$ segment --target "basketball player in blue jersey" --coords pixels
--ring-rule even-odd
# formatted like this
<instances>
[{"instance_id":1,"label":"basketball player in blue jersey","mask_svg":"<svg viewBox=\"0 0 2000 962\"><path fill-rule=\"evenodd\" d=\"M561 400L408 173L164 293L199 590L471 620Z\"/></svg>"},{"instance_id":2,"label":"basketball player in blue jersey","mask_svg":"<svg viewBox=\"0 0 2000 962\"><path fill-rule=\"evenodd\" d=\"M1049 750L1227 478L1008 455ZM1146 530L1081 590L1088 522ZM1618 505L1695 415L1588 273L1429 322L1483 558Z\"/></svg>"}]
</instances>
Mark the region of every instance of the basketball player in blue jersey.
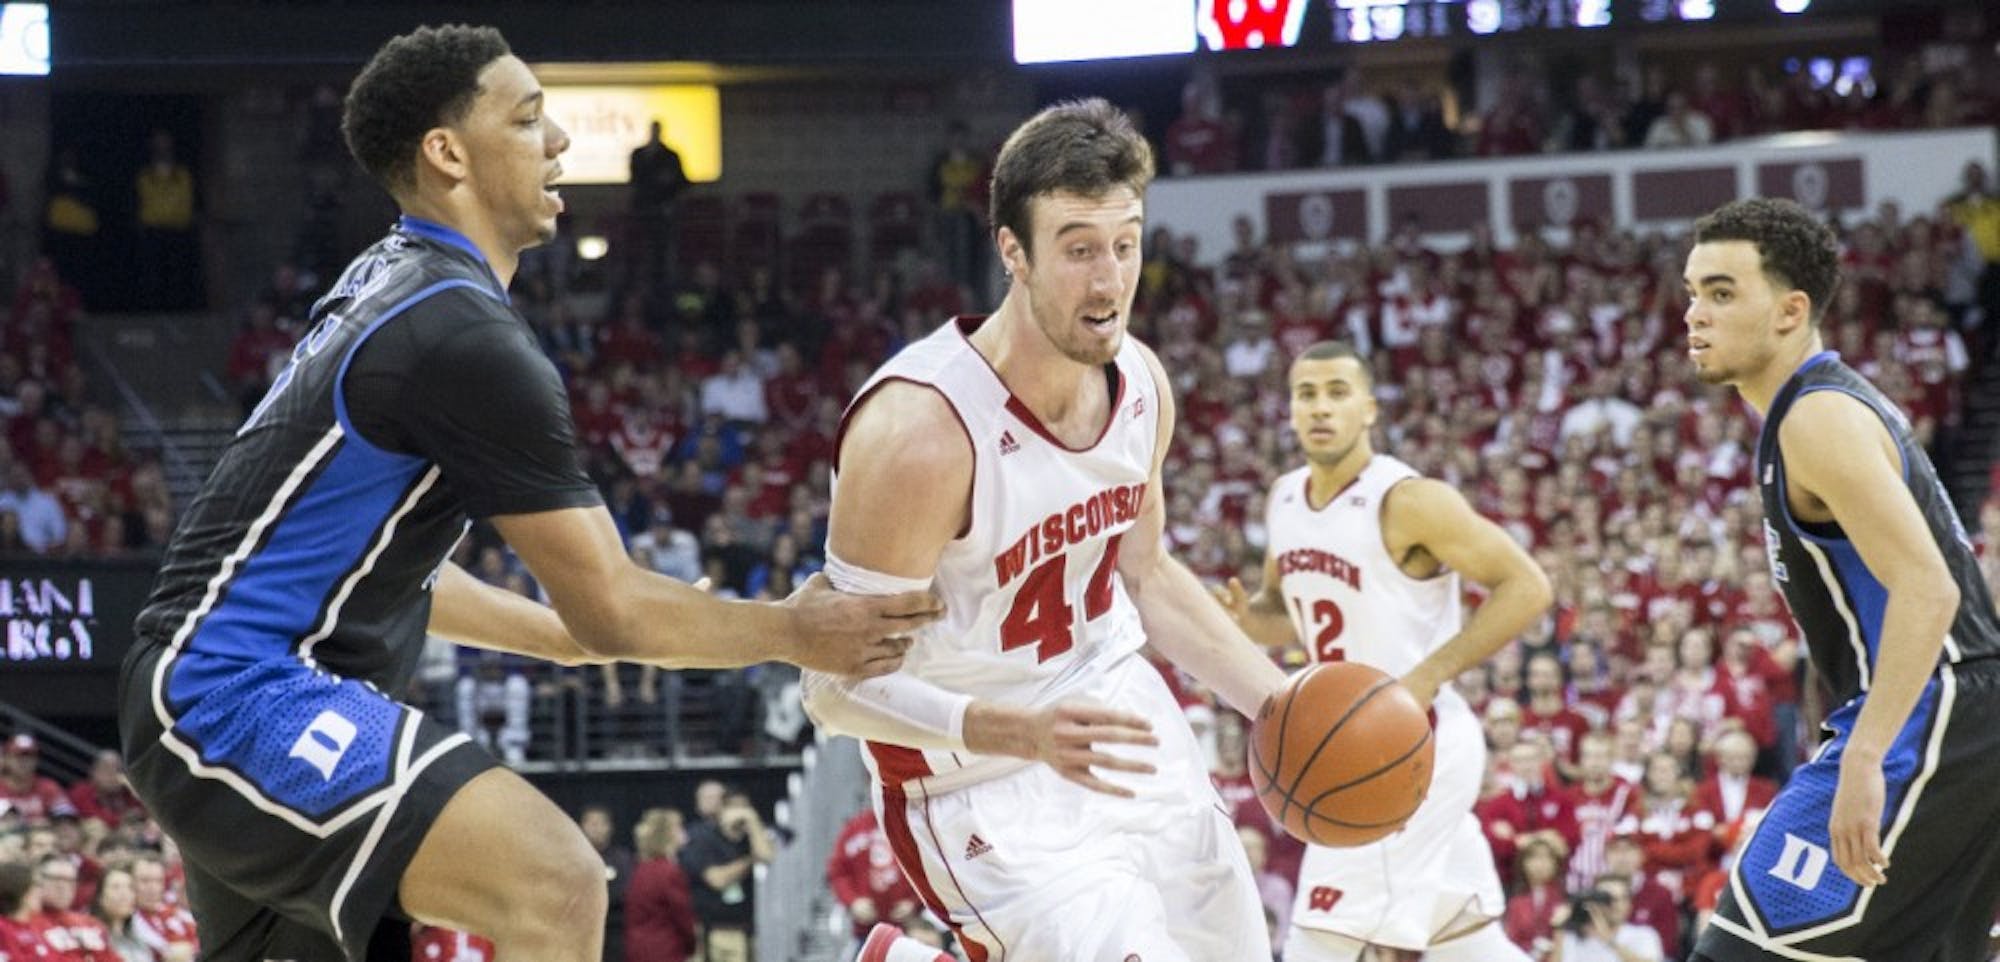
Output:
<instances>
[{"instance_id":1,"label":"basketball player in blue jersey","mask_svg":"<svg viewBox=\"0 0 2000 962\"><path fill-rule=\"evenodd\" d=\"M814 585L780 605L728 603L630 564L595 487L580 467L562 382L505 294L521 250L551 239L563 201L553 189L569 139L543 112L538 82L493 29L449 27L420 30L386 43L356 80L347 98L343 129L354 156L393 195L404 215L385 238L363 253L313 311L314 325L267 397L241 428L176 531L121 676L121 735L132 786L182 850L205 960L408 960L409 919L489 936L511 962L593 962L599 958L606 899L602 862L563 812L462 735L392 698L411 677L425 634L574 665L620 658L669 667L727 667L774 659L847 675L885 674L900 665L906 634L932 619L936 605L923 593L864 600ZM473 518L489 519L546 589L554 610L484 584L445 561Z\"/></svg>"},{"instance_id":2,"label":"basketball player in blue jersey","mask_svg":"<svg viewBox=\"0 0 2000 962\"><path fill-rule=\"evenodd\" d=\"M1806 641L1813 667L1835 695L1825 741L1811 761L1795 771L1741 852L1713 920L1695 946L1699 960L1865 960L1869 962L1971 962L1982 959L2000 888L2000 627L1959 520L1900 410L1821 343L1817 325L1838 283L1838 246L1831 232L1792 202L1755 199L1725 205L1697 222L1685 272L1689 355L1702 381L1731 385L1764 416L1756 464L1770 565Z\"/></svg>"}]
</instances>

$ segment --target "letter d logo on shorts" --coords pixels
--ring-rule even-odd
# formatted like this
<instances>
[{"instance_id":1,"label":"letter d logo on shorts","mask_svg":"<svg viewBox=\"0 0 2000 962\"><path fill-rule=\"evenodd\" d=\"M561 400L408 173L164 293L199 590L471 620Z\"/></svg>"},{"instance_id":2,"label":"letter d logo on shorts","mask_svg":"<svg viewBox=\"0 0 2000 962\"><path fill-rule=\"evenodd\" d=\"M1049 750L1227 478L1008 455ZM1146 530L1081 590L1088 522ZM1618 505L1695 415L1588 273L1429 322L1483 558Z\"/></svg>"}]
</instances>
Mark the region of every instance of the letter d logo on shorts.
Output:
<instances>
[{"instance_id":1,"label":"letter d logo on shorts","mask_svg":"<svg viewBox=\"0 0 2000 962\"><path fill-rule=\"evenodd\" d=\"M323 710L307 727L290 749L289 756L303 760L320 772L324 780L330 781L339 762L358 733L358 728L353 722L331 710Z\"/></svg>"}]
</instances>

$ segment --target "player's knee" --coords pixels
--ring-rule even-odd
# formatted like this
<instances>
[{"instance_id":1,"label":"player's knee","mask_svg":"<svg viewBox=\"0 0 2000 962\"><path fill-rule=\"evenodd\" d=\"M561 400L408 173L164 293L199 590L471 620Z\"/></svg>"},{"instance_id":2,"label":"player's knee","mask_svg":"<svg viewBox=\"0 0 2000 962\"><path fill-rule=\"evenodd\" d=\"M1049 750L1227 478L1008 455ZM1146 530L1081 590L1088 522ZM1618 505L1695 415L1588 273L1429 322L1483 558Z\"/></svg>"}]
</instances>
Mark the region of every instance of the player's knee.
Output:
<instances>
[{"instance_id":1,"label":"player's knee","mask_svg":"<svg viewBox=\"0 0 2000 962\"><path fill-rule=\"evenodd\" d=\"M579 833L564 833L563 837L543 843L544 851L537 855L535 868L521 879L522 909L511 920L523 928L572 932L596 930L604 924L608 901L606 865Z\"/></svg>"}]
</instances>

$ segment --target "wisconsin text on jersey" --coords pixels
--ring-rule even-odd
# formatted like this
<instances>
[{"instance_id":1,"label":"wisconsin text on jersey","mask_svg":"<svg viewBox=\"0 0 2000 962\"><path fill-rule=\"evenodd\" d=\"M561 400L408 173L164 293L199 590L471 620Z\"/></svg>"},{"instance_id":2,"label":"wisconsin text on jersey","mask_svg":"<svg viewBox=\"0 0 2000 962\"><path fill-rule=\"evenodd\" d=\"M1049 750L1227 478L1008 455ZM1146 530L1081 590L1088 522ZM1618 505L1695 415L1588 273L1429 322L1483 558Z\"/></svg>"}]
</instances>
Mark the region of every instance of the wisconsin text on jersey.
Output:
<instances>
[{"instance_id":1,"label":"wisconsin text on jersey","mask_svg":"<svg viewBox=\"0 0 2000 962\"><path fill-rule=\"evenodd\" d=\"M1142 483L1108 488L1049 516L1029 529L994 559L998 586L1004 587L1027 568L1072 546L1086 542L1107 527L1126 523L1135 519L1144 499L1146 485Z\"/></svg>"},{"instance_id":2,"label":"wisconsin text on jersey","mask_svg":"<svg viewBox=\"0 0 2000 962\"><path fill-rule=\"evenodd\" d=\"M1301 573L1320 573L1344 582L1359 591L1362 571L1359 566L1345 559L1321 550L1307 548L1288 551L1281 554L1277 560L1279 575Z\"/></svg>"}]
</instances>

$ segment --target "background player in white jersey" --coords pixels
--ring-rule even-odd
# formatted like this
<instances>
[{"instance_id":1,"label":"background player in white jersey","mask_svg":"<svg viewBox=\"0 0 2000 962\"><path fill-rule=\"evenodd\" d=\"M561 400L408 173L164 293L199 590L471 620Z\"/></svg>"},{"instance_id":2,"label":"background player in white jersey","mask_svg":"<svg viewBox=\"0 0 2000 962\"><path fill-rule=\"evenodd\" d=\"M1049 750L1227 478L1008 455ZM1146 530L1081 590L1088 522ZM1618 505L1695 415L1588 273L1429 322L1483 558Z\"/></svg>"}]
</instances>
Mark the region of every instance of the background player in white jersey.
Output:
<instances>
[{"instance_id":1,"label":"background player in white jersey","mask_svg":"<svg viewBox=\"0 0 2000 962\"><path fill-rule=\"evenodd\" d=\"M884 594L902 584L935 585L948 614L919 633L903 669L873 684L809 675L806 704L825 727L867 739L882 823L902 866L930 907L959 931L972 960L1210 962L1269 958L1268 935L1247 860L1215 793L1185 716L1139 648L1148 643L1217 693L1232 708L1251 716L1282 683L1282 673L1210 600L1193 574L1162 551L1161 462L1176 414L1158 359L1124 332L1140 270L1145 190L1153 171L1150 148L1125 116L1099 99L1053 106L1025 123L1004 144L993 174L993 222L1010 289L990 318L957 318L894 358L861 390L842 434L829 535L828 574L841 589Z\"/></svg>"},{"instance_id":2,"label":"background player in white jersey","mask_svg":"<svg viewBox=\"0 0 2000 962\"><path fill-rule=\"evenodd\" d=\"M1297 900L1283 954L1287 962L1353 962L1374 945L1376 959L1421 954L1425 959L1500 962L1527 959L1491 922L1505 910L1492 856L1472 813L1486 759L1482 731L1466 702L1445 682L1487 658L1547 610L1552 593L1545 574L1499 526L1475 513L1456 490L1372 449L1370 431L1377 415L1370 369L1351 347L1341 342L1320 342L1303 351L1290 368L1291 423L1309 464L1278 478L1268 496L1265 581L1254 597L1234 578L1218 596L1253 638L1272 647L1303 639L1314 661L1357 661L1398 676L1414 695L1433 709L1437 734L1435 774L1428 798L1405 829L1375 844L1349 849L1309 848L1301 867ZM1491 593L1468 620L1461 617L1460 576Z\"/></svg>"}]
</instances>

